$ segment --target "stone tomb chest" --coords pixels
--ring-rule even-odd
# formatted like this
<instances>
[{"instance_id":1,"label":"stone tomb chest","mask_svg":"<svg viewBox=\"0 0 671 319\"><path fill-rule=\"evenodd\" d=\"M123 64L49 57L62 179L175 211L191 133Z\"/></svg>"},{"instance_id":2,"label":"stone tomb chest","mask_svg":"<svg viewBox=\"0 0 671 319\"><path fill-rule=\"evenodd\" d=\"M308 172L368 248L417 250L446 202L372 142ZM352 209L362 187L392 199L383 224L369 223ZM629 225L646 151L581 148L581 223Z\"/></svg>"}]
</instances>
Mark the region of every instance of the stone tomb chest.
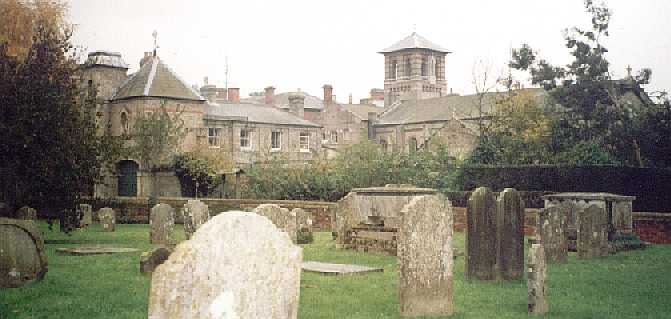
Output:
<instances>
[{"instance_id":1,"label":"stone tomb chest","mask_svg":"<svg viewBox=\"0 0 671 319\"><path fill-rule=\"evenodd\" d=\"M335 219L336 223L335 228L337 232L337 242L339 247L364 251L376 251L396 255L397 243L397 232L400 225L400 212L404 206L417 196L438 194L436 189L420 188L409 185L390 184L383 187L362 188L354 189L345 197L339 201Z\"/></svg>"}]
</instances>

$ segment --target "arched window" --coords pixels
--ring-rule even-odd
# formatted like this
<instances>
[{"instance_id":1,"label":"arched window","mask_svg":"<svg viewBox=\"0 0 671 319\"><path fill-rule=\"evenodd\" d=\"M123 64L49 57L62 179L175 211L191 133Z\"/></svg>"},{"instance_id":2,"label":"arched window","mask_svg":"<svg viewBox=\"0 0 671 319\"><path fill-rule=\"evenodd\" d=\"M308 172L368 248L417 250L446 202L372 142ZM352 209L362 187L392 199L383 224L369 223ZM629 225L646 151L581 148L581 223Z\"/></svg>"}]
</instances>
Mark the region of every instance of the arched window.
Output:
<instances>
[{"instance_id":1,"label":"arched window","mask_svg":"<svg viewBox=\"0 0 671 319\"><path fill-rule=\"evenodd\" d=\"M118 172L119 172L117 185L118 189L118 196L124 196L133 197L137 196L137 174L139 166L135 161L125 160L121 161L117 164Z\"/></svg>"},{"instance_id":2,"label":"arched window","mask_svg":"<svg viewBox=\"0 0 671 319\"><path fill-rule=\"evenodd\" d=\"M408 145L408 149L409 153L415 153L417 150L417 142L416 138L413 137L409 139Z\"/></svg>"},{"instance_id":3,"label":"arched window","mask_svg":"<svg viewBox=\"0 0 671 319\"><path fill-rule=\"evenodd\" d=\"M127 114L124 112L122 112L120 116L121 134L125 136L128 136L129 130L129 126Z\"/></svg>"}]
</instances>

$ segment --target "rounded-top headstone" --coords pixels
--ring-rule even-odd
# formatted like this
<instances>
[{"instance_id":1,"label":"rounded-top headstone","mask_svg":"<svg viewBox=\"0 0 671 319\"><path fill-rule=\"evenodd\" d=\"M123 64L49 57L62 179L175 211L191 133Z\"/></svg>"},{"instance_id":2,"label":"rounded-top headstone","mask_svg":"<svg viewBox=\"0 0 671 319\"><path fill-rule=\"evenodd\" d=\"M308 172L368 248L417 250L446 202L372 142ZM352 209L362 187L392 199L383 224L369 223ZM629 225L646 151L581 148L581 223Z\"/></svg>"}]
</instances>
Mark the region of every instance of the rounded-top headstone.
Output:
<instances>
[{"instance_id":1,"label":"rounded-top headstone","mask_svg":"<svg viewBox=\"0 0 671 319\"><path fill-rule=\"evenodd\" d=\"M9 287L18 287L28 283L41 280L45 275L47 271L47 258L44 249L44 244L39 231L33 221L29 221L4 218L0 218L0 252L0 287L4 288Z\"/></svg>"},{"instance_id":2,"label":"rounded-top headstone","mask_svg":"<svg viewBox=\"0 0 671 319\"><path fill-rule=\"evenodd\" d=\"M16 213L16 219L25 220L37 220L37 216L36 211L35 209L27 206L22 206Z\"/></svg>"},{"instance_id":3,"label":"rounded-top headstone","mask_svg":"<svg viewBox=\"0 0 671 319\"><path fill-rule=\"evenodd\" d=\"M188 200L186 204L183 206L184 230L186 238L190 239L191 237L201 225L205 224L210 218L210 215L208 206L202 202L198 200Z\"/></svg>"},{"instance_id":4,"label":"rounded-top headstone","mask_svg":"<svg viewBox=\"0 0 671 319\"><path fill-rule=\"evenodd\" d=\"M175 244L173 236L174 230L174 210L169 204L157 204L151 209L150 218L150 241L152 244L169 245Z\"/></svg>"},{"instance_id":5,"label":"rounded-top headstone","mask_svg":"<svg viewBox=\"0 0 671 319\"><path fill-rule=\"evenodd\" d=\"M298 226L297 224L296 211L290 211L275 204L262 204L257 207L254 212L271 220L275 226L277 226L281 230L287 232L294 243L297 241Z\"/></svg>"}]
</instances>

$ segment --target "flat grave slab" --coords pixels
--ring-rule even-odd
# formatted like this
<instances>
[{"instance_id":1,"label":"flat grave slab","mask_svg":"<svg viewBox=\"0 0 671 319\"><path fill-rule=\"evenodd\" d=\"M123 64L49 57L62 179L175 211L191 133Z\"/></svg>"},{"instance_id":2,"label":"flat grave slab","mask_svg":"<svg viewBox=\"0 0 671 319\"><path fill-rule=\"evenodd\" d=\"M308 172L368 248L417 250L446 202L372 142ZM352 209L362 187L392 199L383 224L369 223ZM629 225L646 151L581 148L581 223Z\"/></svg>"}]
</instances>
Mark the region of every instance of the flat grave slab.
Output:
<instances>
[{"instance_id":1,"label":"flat grave slab","mask_svg":"<svg viewBox=\"0 0 671 319\"><path fill-rule=\"evenodd\" d=\"M311 261L306 261L302 263L302 270L307 272L311 272L323 274L328 275L342 275L362 273L375 272L383 272L383 268L376 268L364 266L349 264L342 264L326 263Z\"/></svg>"},{"instance_id":2,"label":"flat grave slab","mask_svg":"<svg viewBox=\"0 0 671 319\"><path fill-rule=\"evenodd\" d=\"M80 246L78 247L74 247L60 248L56 249L57 254L64 255L68 255L83 256L90 255L107 254L124 253L137 252L141 250L133 248L118 247L100 246Z\"/></svg>"}]
</instances>

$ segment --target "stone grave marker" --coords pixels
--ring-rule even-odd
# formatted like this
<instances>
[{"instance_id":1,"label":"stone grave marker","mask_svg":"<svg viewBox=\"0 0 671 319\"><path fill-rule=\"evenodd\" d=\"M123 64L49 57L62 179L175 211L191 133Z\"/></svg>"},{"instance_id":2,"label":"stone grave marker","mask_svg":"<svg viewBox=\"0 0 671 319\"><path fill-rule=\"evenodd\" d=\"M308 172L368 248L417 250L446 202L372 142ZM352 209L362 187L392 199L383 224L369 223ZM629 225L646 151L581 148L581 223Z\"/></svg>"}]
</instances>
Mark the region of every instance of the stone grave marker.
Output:
<instances>
[{"instance_id":1,"label":"stone grave marker","mask_svg":"<svg viewBox=\"0 0 671 319\"><path fill-rule=\"evenodd\" d=\"M334 210L333 223L333 228L336 235L336 247L341 248L347 248L351 243L351 238L349 238L348 234L351 230L352 225L355 224L358 216L357 212L356 197L356 193L350 192L344 197L340 199L337 203L336 209Z\"/></svg>"},{"instance_id":2,"label":"stone grave marker","mask_svg":"<svg viewBox=\"0 0 671 319\"><path fill-rule=\"evenodd\" d=\"M234 211L217 215L195 232L190 240L180 243L165 263L157 267L152 276L148 311L150 319L169 318L195 319L226 318L246 319L267 318L279 319L296 318L299 296L302 253L301 248L293 244L286 232L280 231L269 219L254 213Z\"/></svg>"},{"instance_id":3,"label":"stone grave marker","mask_svg":"<svg viewBox=\"0 0 671 319\"><path fill-rule=\"evenodd\" d=\"M454 312L453 301L453 266L454 260L452 254L453 213L450 202L443 195L425 195L413 198L401 211L401 225L398 236L399 290L400 310L401 316L443 316L450 315Z\"/></svg>"},{"instance_id":4,"label":"stone grave marker","mask_svg":"<svg viewBox=\"0 0 671 319\"><path fill-rule=\"evenodd\" d=\"M317 273L327 275L345 275L366 273L377 272L383 272L384 268L362 266L358 265L348 264L343 264L327 263L312 261L306 261L302 263L302 271L309 272Z\"/></svg>"},{"instance_id":5,"label":"stone grave marker","mask_svg":"<svg viewBox=\"0 0 671 319\"><path fill-rule=\"evenodd\" d=\"M290 211L286 208L282 208L278 205L274 204L262 204L257 207L254 212L271 220L275 226L276 226L281 230L287 232L292 241L296 244L297 240L298 226L297 221L296 211Z\"/></svg>"},{"instance_id":6,"label":"stone grave marker","mask_svg":"<svg viewBox=\"0 0 671 319\"><path fill-rule=\"evenodd\" d=\"M545 254L547 258L548 263L563 263L567 262L568 250L568 213L569 207L559 205L541 209L538 216L537 236L543 245Z\"/></svg>"},{"instance_id":7,"label":"stone grave marker","mask_svg":"<svg viewBox=\"0 0 671 319\"><path fill-rule=\"evenodd\" d=\"M577 252L578 258L588 259L591 258L605 256L608 254L608 233L607 228L608 224L607 215L605 209L596 205L590 205L578 213L577 238Z\"/></svg>"},{"instance_id":8,"label":"stone grave marker","mask_svg":"<svg viewBox=\"0 0 671 319\"><path fill-rule=\"evenodd\" d=\"M28 283L41 280L45 275L48 269L47 259L44 248L44 242L38 229L33 221L4 218L0 218L0 288L6 288L19 287Z\"/></svg>"},{"instance_id":9,"label":"stone grave marker","mask_svg":"<svg viewBox=\"0 0 671 319\"><path fill-rule=\"evenodd\" d=\"M80 224L79 222L80 227L84 228L89 226L93 223L92 210L92 206L88 204L79 204L78 207L80 219Z\"/></svg>"},{"instance_id":10,"label":"stone grave marker","mask_svg":"<svg viewBox=\"0 0 671 319\"><path fill-rule=\"evenodd\" d=\"M37 214L35 209L27 206L23 206L23 207L16 211L16 219L25 220L37 220Z\"/></svg>"},{"instance_id":11,"label":"stone grave marker","mask_svg":"<svg viewBox=\"0 0 671 319\"><path fill-rule=\"evenodd\" d=\"M151 209L150 216L150 243L161 245L174 245L174 217L175 211L169 204L157 204Z\"/></svg>"},{"instance_id":12,"label":"stone grave marker","mask_svg":"<svg viewBox=\"0 0 671 319\"><path fill-rule=\"evenodd\" d=\"M151 251L143 252L140 257L140 273L151 276L157 267L165 262L169 257L172 251L166 247L157 247Z\"/></svg>"},{"instance_id":13,"label":"stone grave marker","mask_svg":"<svg viewBox=\"0 0 671 319\"><path fill-rule=\"evenodd\" d=\"M296 216L297 226L297 238L296 243L301 244L307 244L312 242L313 240L312 216L310 212L300 208L294 208L290 214Z\"/></svg>"},{"instance_id":14,"label":"stone grave marker","mask_svg":"<svg viewBox=\"0 0 671 319\"><path fill-rule=\"evenodd\" d=\"M499 272L500 279L508 280L518 280L522 279L524 268L524 211L525 207L524 202L519 193L514 189L510 188L506 188L499 196L497 200L497 219L496 223L497 233L497 266L495 267Z\"/></svg>"},{"instance_id":15,"label":"stone grave marker","mask_svg":"<svg viewBox=\"0 0 671 319\"><path fill-rule=\"evenodd\" d=\"M480 187L474 191L468 201L467 220L466 243L465 274L467 279L486 280L493 280L497 279L497 273L494 268L497 263L497 243L496 236L497 232L496 221L496 206L494 196L490 189L485 187Z\"/></svg>"},{"instance_id":16,"label":"stone grave marker","mask_svg":"<svg viewBox=\"0 0 671 319\"><path fill-rule=\"evenodd\" d=\"M531 315L541 315L545 314L549 311L547 275L547 265L543 245L536 243L532 243L528 255L527 285L528 291L528 313Z\"/></svg>"},{"instance_id":17,"label":"stone grave marker","mask_svg":"<svg viewBox=\"0 0 671 319\"><path fill-rule=\"evenodd\" d=\"M105 207L106 208L101 208L98 212L98 217L103 230L107 232L111 232L115 231L116 217L115 211L111 208Z\"/></svg>"},{"instance_id":18,"label":"stone grave marker","mask_svg":"<svg viewBox=\"0 0 671 319\"><path fill-rule=\"evenodd\" d=\"M197 229L204 224L210 219L210 215L208 206L202 202L198 200L188 200L188 202L184 205L183 209L184 227L184 231L187 239L190 239Z\"/></svg>"}]
</instances>

